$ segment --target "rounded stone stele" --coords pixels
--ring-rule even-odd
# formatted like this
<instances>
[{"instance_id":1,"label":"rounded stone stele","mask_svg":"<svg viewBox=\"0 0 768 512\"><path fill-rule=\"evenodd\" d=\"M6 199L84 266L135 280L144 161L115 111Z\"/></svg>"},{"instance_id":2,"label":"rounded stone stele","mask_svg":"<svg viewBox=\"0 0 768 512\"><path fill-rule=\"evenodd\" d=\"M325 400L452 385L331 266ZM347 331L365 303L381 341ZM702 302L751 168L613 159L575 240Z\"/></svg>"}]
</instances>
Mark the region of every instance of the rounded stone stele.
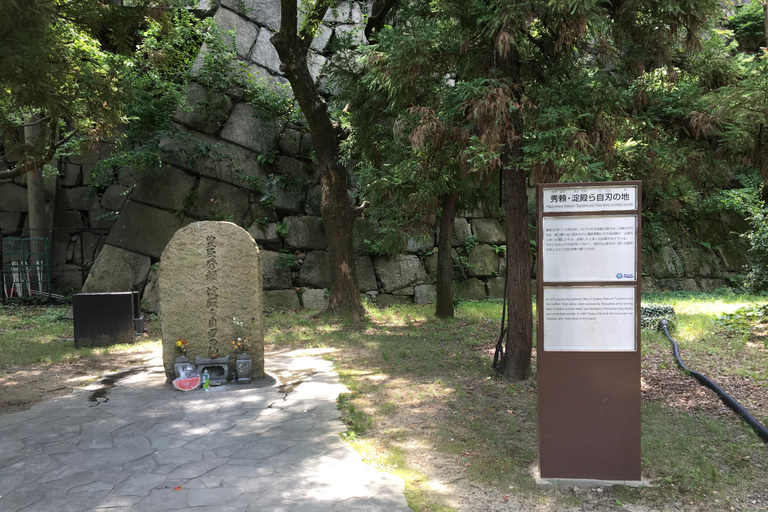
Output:
<instances>
[{"instance_id":1,"label":"rounded stone stele","mask_svg":"<svg viewBox=\"0 0 768 512\"><path fill-rule=\"evenodd\" d=\"M234 319L242 321L247 335L253 320L253 331L249 352L253 361L250 379L264 378L262 273L258 246L248 232L233 223L205 221L192 223L178 230L163 251L158 270L159 295L164 367L169 381L174 378L174 361L177 356L176 343L179 338L187 340L187 354L193 364L197 356L208 358L213 349L218 349L218 355L223 358L229 354L229 368L230 376L239 350L234 349L231 342L237 337Z\"/></svg>"}]
</instances>

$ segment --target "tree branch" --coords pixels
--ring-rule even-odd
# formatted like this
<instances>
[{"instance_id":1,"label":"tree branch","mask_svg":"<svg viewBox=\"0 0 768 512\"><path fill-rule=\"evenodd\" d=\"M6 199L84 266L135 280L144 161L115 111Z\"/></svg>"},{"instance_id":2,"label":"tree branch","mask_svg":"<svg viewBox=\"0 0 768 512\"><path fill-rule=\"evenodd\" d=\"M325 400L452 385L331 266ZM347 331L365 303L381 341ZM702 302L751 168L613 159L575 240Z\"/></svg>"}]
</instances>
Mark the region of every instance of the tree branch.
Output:
<instances>
[{"instance_id":1,"label":"tree branch","mask_svg":"<svg viewBox=\"0 0 768 512\"><path fill-rule=\"evenodd\" d=\"M381 30L387 17L392 9L397 5L398 0L374 0L372 8L372 13L367 22L364 31L365 36L368 41L371 41L373 33Z\"/></svg>"},{"instance_id":2,"label":"tree branch","mask_svg":"<svg viewBox=\"0 0 768 512\"><path fill-rule=\"evenodd\" d=\"M316 32L316 29L322 21L333 0L317 0L312 10L307 15L303 23L303 26L298 35L302 42L304 47L309 48Z\"/></svg>"}]
</instances>

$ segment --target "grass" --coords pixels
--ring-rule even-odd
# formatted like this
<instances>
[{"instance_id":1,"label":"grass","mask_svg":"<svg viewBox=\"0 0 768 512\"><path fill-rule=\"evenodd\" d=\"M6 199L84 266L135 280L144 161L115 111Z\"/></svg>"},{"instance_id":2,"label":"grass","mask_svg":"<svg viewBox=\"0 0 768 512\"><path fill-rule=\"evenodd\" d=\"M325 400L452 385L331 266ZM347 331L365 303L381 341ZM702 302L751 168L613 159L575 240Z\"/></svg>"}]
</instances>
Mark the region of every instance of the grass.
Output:
<instances>
[{"instance_id":1,"label":"grass","mask_svg":"<svg viewBox=\"0 0 768 512\"><path fill-rule=\"evenodd\" d=\"M410 506L417 511L450 511L445 490L417 470L419 457L442 457L456 467L460 477L485 486L500 496L511 493L532 507L564 508L597 498L538 488L530 472L537 459L536 380L511 384L498 378L490 368L503 306L497 302L460 303L454 319L434 319L432 306L401 306L381 310L370 308L368 318L359 324L313 317L307 312L267 314L265 342L276 348L326 348L349 392L339 397L339 406L350 430L344 436L372 464L403 477ZM706 510L751 510L749 496L768 488L768 456L765 444L733 414L714 415L704 410L685 410L664 399L642 404L642 448L643 476L653 480L653 487L634 489L619 486L606 490L599 498L609 505L637 503L662 510L675 503ZM644 296L642 301L674 305L677 312L674 334L687 364L711 377L727 379L748 389L768 407L768 351L756 339L757 333L725 329L718 318L742 307L768 303L768 298L719 291L715 293L669 293ZM3 308L0 312L0 352L3 365L61 361L74 357L86 357L100 349L73 349L71 322L62 319L62 308ZM667 340L660 332L642 331L643 369L652 365L670 374L677 372Z\"/></svg>"},{"instance_id":2,"label":"grass","mask_svg":"<svg viewBox=\"0 0 768 512\"><path fill-rule=\"evenodd\" d=\"M400 306L383 310L369 309L369 318L360 325L311 318L307 313L280 314L267 316L267 342L279 347L333 347L331 355L351 392L340 401L350 429L347 437L365 457L404 475L413 510L448 510L442 492L433 489L408 458L434 452L459 461L465 476L502 494L513 492L532 504L546 504L554 508L571 506L586 498L536 488L530 470L537 460L536 389L535 382L511 383L499 380L490 368L501 315L501 304L492 302L461 303L453 320L434 319L432 306ZM738 510L745 497L768 486L768 457L765 444L734 415L712 416L703 411L686 411L659 401L642 405L642 457L644 477L651 478L655 486L638 489L617 486L601 495L611 503L637 503L649 505L684 501L702 509L717 510L724 502ZM768 382L768 353L761 345L751 346L742 337L730 337L717 322L718 317L746 306L768 303L768 298L720 291L715 293L672 293L644 296L642 301L674 305L677 315L675 335L689 365L704 373L716 371L758 383ZM676 372L667 339L661 333L644 330L642 343L643 357L665 357L669 370ZM397 460L396 465L380 461Z\"/></svg>"},{"instance_id":3,"label":"grass","mask_svg":"<svg viewBox=\"0 0 768 512\"><path fill-rule=\"evenodd\" d=\"M47 365L59 362L65 362L83 358L87 359L100 354L136 352L146 352L159 343L157 340L144 340L128 345L114 345L106 347L92 347L75 348L73 336L73 321L66 318L68 306L24 306L12 305L0 305L0 372L4 366L39 363Z\"/></svg>"}]
</instances>

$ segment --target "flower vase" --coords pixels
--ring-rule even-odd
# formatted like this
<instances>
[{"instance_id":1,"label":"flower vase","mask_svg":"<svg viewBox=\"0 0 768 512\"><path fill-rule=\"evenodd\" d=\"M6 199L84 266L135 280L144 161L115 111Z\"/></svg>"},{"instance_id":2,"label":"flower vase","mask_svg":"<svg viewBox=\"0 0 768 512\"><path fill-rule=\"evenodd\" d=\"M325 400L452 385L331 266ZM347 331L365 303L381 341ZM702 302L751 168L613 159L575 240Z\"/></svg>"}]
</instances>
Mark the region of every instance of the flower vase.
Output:
<instances>
[{"instance_id":1,"label":"flower vase","mask_svg":"<svg viewBox=\"0 0 768 512\"><path fill-rule=\"evenodd\" d=\"M180 377L180 373L182 368L189 364L190 360L188 356L184 355L175 358L174 367L175 375L177 378Z\"/></svg>"},{"instance_id":2,"label":"flower vase","mask_svg":"<svg viewBox=\"0 0 768 512\"><path fill-rule=\"evenodd\" d=\"M238 377L237 384L245 384L250 383L251 370L252 364L251 355L246 352L242 352L237 355L236 362L236 369Z\"/></svg>"}]
</instances>

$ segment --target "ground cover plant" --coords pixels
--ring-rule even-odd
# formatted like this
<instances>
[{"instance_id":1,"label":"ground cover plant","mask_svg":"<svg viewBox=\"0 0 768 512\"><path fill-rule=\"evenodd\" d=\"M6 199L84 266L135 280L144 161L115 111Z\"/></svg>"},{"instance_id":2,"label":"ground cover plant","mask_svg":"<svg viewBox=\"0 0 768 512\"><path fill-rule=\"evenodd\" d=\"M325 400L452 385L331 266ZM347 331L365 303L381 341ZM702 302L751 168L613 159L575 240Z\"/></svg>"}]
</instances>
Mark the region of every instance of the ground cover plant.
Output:
<instances>
[{"instance_id":1,"label":"ground cover plant","mask_svg":"<svg viewBox=\"0 0 768 512\"><path fill-rule=\"evenodd\" d=\"M349 391L337 400L349 429L343 436L359 450L368 462L405 478L408 502L415 511L470 510L712 510L768 510L768 446L714 396L676 368L667 339L656 330L643 330L642 380L643 476L653 485L637 489L618 487L596 490L536 488L531 472L537 460L536 380L512 383L499 379L490 368L501 321L501 302L468 302L459 304L454 319L434 319L432 306L405 306L381 310L368 307L368 319L361 323L332 321L303 311L268 314L265 320L267 351L315 351L333 360ZM149 336L133 346L75 350L72 340L72 321L65 318L66 308L3 306L0 313L0 413L14 412L87 383L105 372L148 361L160 354L160 344ZM676 312L672 335L678 340L685 363L712 378L762 422L768 422L768 351L765 347L768 320L763 313L768 297L739 295L724 290L712 293L675 292L643 296L644 303L672 305Z\"/></svg>"}]
</instances>

